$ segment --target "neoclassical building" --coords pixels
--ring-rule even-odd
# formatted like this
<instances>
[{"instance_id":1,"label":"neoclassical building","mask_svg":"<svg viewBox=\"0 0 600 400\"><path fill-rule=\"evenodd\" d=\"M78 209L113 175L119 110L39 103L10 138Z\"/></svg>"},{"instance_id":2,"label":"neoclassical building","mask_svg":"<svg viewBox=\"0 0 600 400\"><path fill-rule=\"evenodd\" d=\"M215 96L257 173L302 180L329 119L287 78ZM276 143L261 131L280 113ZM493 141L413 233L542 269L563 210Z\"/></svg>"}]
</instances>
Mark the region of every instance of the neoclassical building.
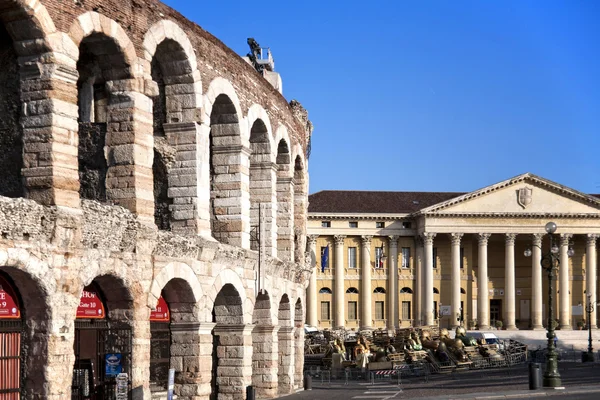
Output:
<instances>
[{"instance_id":1,"label":"neoclassical building","mask_svg":"<svg viewBox=\"0 0 600 400\"><path fill-rule=\"evenodd\" d=\"M0 5L0 255L0 397L8 399L113 399L121 389L128 399L165 399L170 368L174 370L175 395L186 400L245 398L247 386L253 385L260 399L287 394L302 386L305 306L305 292L310 270L305 268L308 162L312 125L301 103L284 99L279 74L235 53L215 37L159 1L113 0L58 1L46 0L1 0Z\"/></svg>"},{"instance_id":2,"label":"neoclassical building","mask_svg":"<svg viewBox=\"0 0 600 400\"><path fill-rule=\"evenodd\" d=\"M540 329L548 325L548 275L540 266L542 256L550 250L550 237L545 230L546 223L554 221L558 228L552 237L560 263L554 283L554 318L562 329L572 329L586 319L585 304L597 299L597 240L600 233L600 195L585 194L532 174L527 173L469 193L333 191L322 191L309 196L308 241L314 269L307 291L307 323L323 328L389 328L438 324L453 328L462 321L484 329L501 322L505 329ZM592 315L592 328L597 326L597 310Z\"/></svg>"}]
</instances>

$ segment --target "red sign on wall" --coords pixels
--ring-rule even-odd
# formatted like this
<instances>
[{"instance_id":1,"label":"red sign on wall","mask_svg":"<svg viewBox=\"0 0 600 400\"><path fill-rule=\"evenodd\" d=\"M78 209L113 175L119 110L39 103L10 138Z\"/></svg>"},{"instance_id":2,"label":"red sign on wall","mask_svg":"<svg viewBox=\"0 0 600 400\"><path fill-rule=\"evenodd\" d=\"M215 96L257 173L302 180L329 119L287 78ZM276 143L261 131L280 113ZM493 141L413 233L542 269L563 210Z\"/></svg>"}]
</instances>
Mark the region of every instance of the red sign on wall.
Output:
<instances>
[{"instance_id":1,"label":"red sign on wall","mask_svg":"<svg viewBox=\"0 0 600 400\"><path fill-rule=\"evenodd\" d=\"M0 319L18 319L21 317L20 308L16 294L15 290L13 288L6 279L4 279L0 274Z\"/></svg>"},{"instance_id":2,"label":"red sign on wall","mask_svg":"<svg viewBox=\"0 0 600 400\"><path fill-rule=\"evenodd\" d=\"M105 318L105 310L104 305L96 289L92 286L88 286L84 288L77 311L76 318L87 319L100 319Z\"/></svg>"},{"instance_id":3,"label":"red sign on wall","mask_svg":"<svg viewBox=\"0 0 600 400\"><path fill-rule=\"evenodd\" d=\"M152 311L150 317L150 321L155 322L170 322L170 313L168 305L161 295L158 301L157 305L156 310Z\"/></svg>"}]
</instances>

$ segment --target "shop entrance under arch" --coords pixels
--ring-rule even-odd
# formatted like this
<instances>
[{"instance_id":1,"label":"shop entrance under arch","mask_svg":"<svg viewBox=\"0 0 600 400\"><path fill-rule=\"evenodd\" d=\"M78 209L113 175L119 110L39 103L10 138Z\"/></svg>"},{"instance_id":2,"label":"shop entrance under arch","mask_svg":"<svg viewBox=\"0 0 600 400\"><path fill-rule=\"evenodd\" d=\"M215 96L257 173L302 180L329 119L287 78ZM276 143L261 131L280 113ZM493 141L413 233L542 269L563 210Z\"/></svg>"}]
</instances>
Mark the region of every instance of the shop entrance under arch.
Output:
<instances>
[{"instance_id":1,"label":"shop entrance under arch","mask_svg":"<svg viewBox=\"0 0 600 400\"><path fill-rule=\"evenodd\" d=\"M22 348L22 339L23 323L22 323L20 302L18 293L10 278L0 272L0 399L5 400L19 400L21 397L20 393L22 384L22 364L21 360Z\"/></svg>"},{"instance_id":2,"label":"shop entrance under arch","mask_svg":"<svg viewBox=\"0 0 600 400\"><path fill-rule=\"evenodd\" d=\"M150 319L150 331L151 335L150 348L150 380L151 392L159 391L168 389L168 378L170 362L171 331L170 326L171 320L169 306L162 296L158 300L157 308L151 312Z\"/></svg>"},{"instance_id":3,"label":"shop entrance under arch","mask_svg":"<svg viewBox=\"0 0 600 400\"><path fill-rule=\"evenodd\" d=\"M75 326L75 339L74 344L75 360L71 396L71 400L94 400L113 399L117 398L117 381L120 374L127 374L120 376L119 380L123 381L127 399L131 399L132 345L132 336L131 327L123 321L113 321L108 318L106 303L100 288L94 283L84 288L77 311Z\"/></svg>"}]
</instances>

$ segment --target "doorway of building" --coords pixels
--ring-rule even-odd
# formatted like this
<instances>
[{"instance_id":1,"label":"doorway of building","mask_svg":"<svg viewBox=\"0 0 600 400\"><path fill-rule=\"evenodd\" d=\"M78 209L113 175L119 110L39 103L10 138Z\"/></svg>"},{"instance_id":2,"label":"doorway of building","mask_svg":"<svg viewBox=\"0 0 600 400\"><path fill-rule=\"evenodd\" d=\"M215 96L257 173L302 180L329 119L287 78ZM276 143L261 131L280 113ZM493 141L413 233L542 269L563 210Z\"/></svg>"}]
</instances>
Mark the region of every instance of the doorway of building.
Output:
<instances>
[{"instance_id":1,"label":"doorway of building","mask_svg":"<svg viewBox=\"0 0 600 400\"><path fill-rule=\"evenodd\" d=\"M157 308L151 312L150 319L150 331L151 335L150 344L150 380L151 392L156 392L163 391L168 389L168 377L170 365L170 350L171 344L170 313L168 305L162 296L158 300Z\"/></svg>"},{"instance_id":2,"label":"doorway of building","mask_svg":"<svg viewBox=\"0 0 600 400\"><path fill-rule=\"evenodd\" d=\"M20 304L16 289L13 285L8 277L0 274L0 399L5 400L20 400L21 382L22 376L21 371L22 365L21 360L22 334L23 326L21 317Z\"/></svg>"},{"instance_id":3,"label":"doorway of building","mask_svg":"<svg viewBox=\"0 0 600 400\"><path fill-rule=\"evenodd\" d=\"M490 324L492 327L496 327L496 321L501 321L502 317L502 300L497 299L494 299L490 300Z\"/></svg>"},{"instance_id":4,"label":"doorway of building","mask_svg":"<svg viewBox=\"0 0 600 400\"><path fill-rule=\"evenodd\" d=\"M107 315L104 298L99 288L94 283L84 288L77 311L75 326L75 339L74 343L75 363L73 372L72 393L71 400L82 400L86 399L95 400L117 398L117 384L116 379L119 374L126 373L129 381L127 391L130 400L131 396L131 365L132 339L130 325L117 321L110 321Z\"/></svg>"}]
</instances>

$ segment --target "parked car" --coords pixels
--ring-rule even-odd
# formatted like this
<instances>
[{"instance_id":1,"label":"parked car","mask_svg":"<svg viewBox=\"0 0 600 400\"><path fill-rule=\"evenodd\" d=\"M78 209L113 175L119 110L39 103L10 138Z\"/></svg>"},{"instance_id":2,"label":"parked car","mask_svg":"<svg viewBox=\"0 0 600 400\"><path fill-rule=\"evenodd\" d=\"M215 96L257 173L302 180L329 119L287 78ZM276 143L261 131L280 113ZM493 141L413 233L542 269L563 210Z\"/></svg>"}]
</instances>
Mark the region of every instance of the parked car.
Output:
<instances>
[{"instance_id":1,"label":"parked car","mask_svg":"<svg viewBox=\"0 0 600 400\"><path fill-rule=\"evenodd\" d=\"M493 333L475 331L467 332L467 335L473 337L479 344L483 339L488 344L494 344L498 346L498 349L502 351L505 350L504 342L500 341L500 339Z\"/></svg>"}]
</instances>

